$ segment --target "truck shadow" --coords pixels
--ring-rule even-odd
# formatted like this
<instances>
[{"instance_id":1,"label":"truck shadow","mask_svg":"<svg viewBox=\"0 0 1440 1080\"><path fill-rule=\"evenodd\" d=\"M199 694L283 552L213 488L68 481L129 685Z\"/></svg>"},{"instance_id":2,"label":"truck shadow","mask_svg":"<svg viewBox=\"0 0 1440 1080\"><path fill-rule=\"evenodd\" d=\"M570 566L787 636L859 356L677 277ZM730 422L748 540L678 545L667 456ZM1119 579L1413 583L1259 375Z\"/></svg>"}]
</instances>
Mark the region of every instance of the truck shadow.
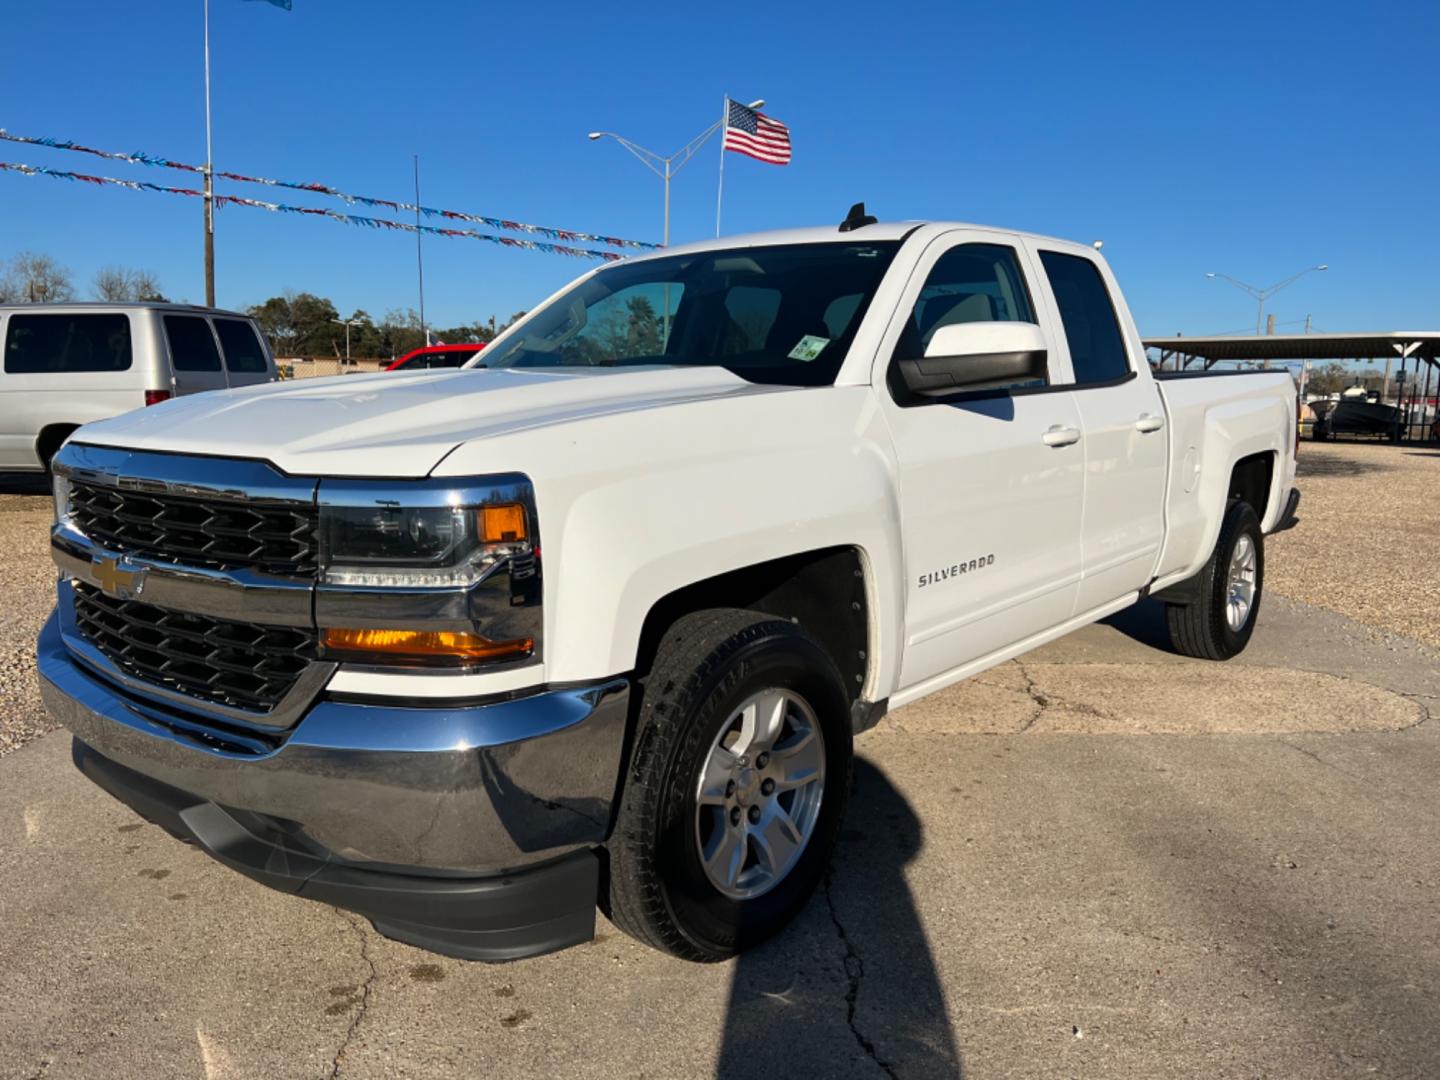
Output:
<instances>
[{"instance_id":1,"label":"truck shadow","mask_svg":"<svg viewBox=\"0 0 1440 1080\"><path fill-rule=\"evenodd\" d=\"M773 1080L785 1076L902 1075L906 1077L956 1078L962 1076L962 1061L947 1014L940 978L903 869L922 848L922 827L916 814L877 766L857 758L853 793L831 874L795 925L776 939L741 955L736 965L716 1072L718 1080Z\"/></svg>"},{"instance_id":2,"label":"truck shadow","mask_svg":"<svg viewBox=\"0 0 1440 1080\"><path fill-rule=\"evenodd\" d=\"M1165 603L1153 598L1147 598L1103 620L1103 624L1111 627L1140 644L1168 653L1175 654L1171 641L1165 613Z\"/></svg>"}]
</instances>

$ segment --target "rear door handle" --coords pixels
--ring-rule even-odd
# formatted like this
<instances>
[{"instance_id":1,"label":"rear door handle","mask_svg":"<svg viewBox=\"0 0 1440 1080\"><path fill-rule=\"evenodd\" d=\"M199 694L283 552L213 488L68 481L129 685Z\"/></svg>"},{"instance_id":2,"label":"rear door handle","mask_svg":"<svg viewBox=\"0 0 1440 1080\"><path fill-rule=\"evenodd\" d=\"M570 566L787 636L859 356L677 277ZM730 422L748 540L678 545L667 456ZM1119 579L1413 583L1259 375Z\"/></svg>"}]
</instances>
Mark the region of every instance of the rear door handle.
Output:
<instances>
[{"instance_id":1,"label":"rear door handle","mask_svg":"<svg viewBox=\"0 0 1440 1080\"><path fill-rule=\"evenodd\" d=\"M1139 416L1135 423L1136 430L1142 433L1149 433L1161 430L1164 426L1166 420L1161 416L1146 413Z\"/></svg>"},{"instance_id":2,"label":"rear door handle","mask_svg":"<svg viewBox=\"0 0 1440 1080\"><path fill-rule=\"evenodd\" d=\"M1071 445L1078 442L1081 436L1081 432L1078 428L1061 425L1053 425L1042 436L1042 442L1046 445L1052 447L1061 447Z\"/></svg>"}]
</instances>

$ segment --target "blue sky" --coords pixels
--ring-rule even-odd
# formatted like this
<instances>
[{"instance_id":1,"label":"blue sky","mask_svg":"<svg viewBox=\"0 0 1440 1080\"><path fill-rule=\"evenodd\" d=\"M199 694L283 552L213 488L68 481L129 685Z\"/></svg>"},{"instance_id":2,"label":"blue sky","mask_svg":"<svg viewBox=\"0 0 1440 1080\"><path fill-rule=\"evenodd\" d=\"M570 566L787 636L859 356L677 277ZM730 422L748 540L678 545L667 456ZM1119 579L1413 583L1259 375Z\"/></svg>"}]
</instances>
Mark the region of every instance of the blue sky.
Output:
<instances>
[{"instance_id":1,"label":"blue sky","mask_svg":"<svg viewBox=\"0 0 1440 1080\"><path fill-rule=\"evenodd\" d=\"M1254 327L1254 301L1203 272L1214 269L1265 286L1309 264L1330 263L1271 301L1282 329L1297 329L1308 313L1322 330L1440 327L1440 121L1434 76L1423 59L1440 47L1440 3L1418 0L1360 6L1350 3L897 3L820 5L532 4L294 0L293 12L239 0L212 0L216 168L328 184L361 194L409 199L412 153L420 153L425 204L643 239L660 238L661 183L614 143L589 143L585 132L605 127L668 153L718 117L723 96L768 99L767 112L792 126L796 158L783 169L729 154L724 182L727 232L835 222L860 198L883 219L947 218L1103 241L1145 334L1210 333ZM204 158L200 0L50 2L6 5L6 63L0 66L0 128L200 162ZM150 267L172 297L203 299L199 201L0 174L0 259L27 248L57 256L86 287L101 264ZM239 308L291 287L376 313L416 303L414 238L229 207L217 220L218 302ZM442 325L526 308L590 264L461 240L426 240L427 316ZM719 144L713 141L675 181L672 231L677 242L712 234ZM187 175L0 142L0 159L192 187ZM219 190L267 199L274 189L227 185ZM283 201L342 206L287 192Z\"/></svg>"}]
</instances>

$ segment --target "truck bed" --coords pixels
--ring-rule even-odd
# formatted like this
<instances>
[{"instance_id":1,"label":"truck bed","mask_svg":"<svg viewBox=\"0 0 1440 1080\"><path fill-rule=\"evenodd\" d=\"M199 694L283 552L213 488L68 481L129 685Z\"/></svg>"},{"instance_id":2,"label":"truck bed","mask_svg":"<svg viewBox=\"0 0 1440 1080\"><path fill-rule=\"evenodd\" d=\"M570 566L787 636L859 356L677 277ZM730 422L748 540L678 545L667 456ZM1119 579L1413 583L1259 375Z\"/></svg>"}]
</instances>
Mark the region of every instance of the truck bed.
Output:
<instances>
[{"instance_id":1,"label":"truck bed","mask_svg":"<svg viewBox=\"0 0 1440 1080\"><path fill-rule=\"evenodd\" d=\"M1188 577L1200 569L1215 543L1227 497L1233 463L1257 455L1272 455L1273 466L1281 475L1271 480L1269 505L1260 508L1263 528L1270 529L1283 513L1284 499L1294 482L1294 459L1296 388L1288 370L1156 374L1168 421L1170 466L1166 505L1167 535L1157 570L1157 587Z\"/></svg>"}]
</instances>

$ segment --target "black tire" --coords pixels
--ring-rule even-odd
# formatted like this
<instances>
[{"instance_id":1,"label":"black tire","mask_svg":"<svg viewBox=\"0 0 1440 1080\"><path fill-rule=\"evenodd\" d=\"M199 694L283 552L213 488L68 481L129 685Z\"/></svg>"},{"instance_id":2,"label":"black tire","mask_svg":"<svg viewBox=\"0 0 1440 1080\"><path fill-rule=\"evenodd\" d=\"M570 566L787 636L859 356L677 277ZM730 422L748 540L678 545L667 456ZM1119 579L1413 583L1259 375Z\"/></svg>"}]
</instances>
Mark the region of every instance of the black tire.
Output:
<instances>
[{"instance_id":1,"label":"black tire","mask_svg":"<svg viewBox=\"0 0 1440 1080\"><path fill-rule=\"evenodd\" d=\"M1167 603L1166 614L1172 645L1177 652L1191 657L1221 661L1230 659L1245 649L1253 632L1263 597L1264 575L1264 547L1259 518L1249 503L1234 501L1228 508L1212 555L1198 576L1198 600L1185 604ZM1254 546L1256 558L1254 595L1246 620L1238 631L1231 628L1226 618L1227 596L1227 577L1232 554L1241 536L1248 536Z\"/></svg>"},{"instance_id":2,"label":"black tire","mask_svg":"<svg viewBox=\"0 0 1440 1080\"><path fill-rule=\"evenodd\" d=\"M722 961L778 932L800 911L826 873L849 795L853 751L848 698L836 664L814 638L792 622L742 609L710 609L681 617L662 637L649 673L641 681L634 747L624 780L615 828L607 850L607 880L601 891L601 909L620 929L654 948L691 961ZM696 792L700 771L718 735L748 696L775 687L802 698L813 712L824 742L824 786L812 833L796 862L769 891L749 899L729 898L711 883L702 865L695 824Z\"/></svg>"},{"instance_id":3,"label":"black tire","mask_svg":"<svg viewBox=\"0 0 1440 1080\"><path fill-rule=\"evenodd\" d=\"M42 431L36 443L36 454L43 472L46 477L51 475L51 462L54 456L60 449L67 438L78 428L74 425L68 426L53 426Z\"/></svg>"}]
</instances>

